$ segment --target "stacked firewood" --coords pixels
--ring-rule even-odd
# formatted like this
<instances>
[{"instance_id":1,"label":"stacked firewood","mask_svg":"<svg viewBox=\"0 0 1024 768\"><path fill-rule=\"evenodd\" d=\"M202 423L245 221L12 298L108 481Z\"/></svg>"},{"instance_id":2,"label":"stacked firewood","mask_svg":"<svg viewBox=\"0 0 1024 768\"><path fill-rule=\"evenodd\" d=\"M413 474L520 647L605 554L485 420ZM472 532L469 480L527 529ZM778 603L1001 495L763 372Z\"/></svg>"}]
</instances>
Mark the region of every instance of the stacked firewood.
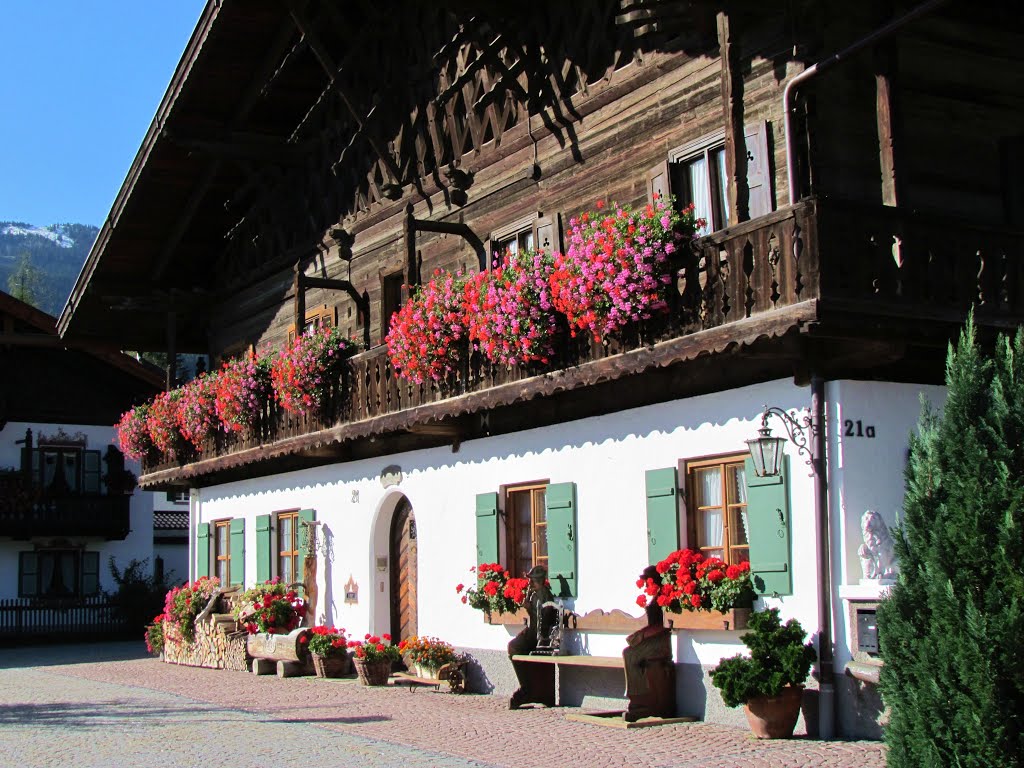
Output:
<instances>
[{"instance_id":1,"label":"stacked firewood","mask_svg":"<svg viewBox=\"0 0 1024 768\"><path fill-rule=\"evenodd\" d=\"M246 645L247 633L241 629L231 613L213 612L224 605L219 596L215 596L208 607L196 618L194 642L188 643L182 638L176 626L165 621L164 628L164 659L170 663L219 669L246 671L248 664Z\"/></svg>"}]
</instances>

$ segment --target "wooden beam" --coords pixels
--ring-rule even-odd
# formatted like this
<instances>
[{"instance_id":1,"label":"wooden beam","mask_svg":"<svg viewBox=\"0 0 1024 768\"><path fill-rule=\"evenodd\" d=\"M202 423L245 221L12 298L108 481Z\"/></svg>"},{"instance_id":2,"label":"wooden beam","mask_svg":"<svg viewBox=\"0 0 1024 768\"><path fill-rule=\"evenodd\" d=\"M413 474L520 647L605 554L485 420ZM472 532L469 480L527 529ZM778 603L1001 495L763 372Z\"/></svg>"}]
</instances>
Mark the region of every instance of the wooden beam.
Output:
<instances>
[{"instance_id":1,"label":"wooden beam","mask_svg":"<svg viewBox=\"0 0 1024 768\"><path fill-rule=\"evenodd\" d=\"M176 346L177 317L174 312L167 312L167 349L166 390L171 390L176 384L177 379L176 358L177 353Z\"/></svg>"},{"instance_id":2,"label":"wooden beam","mask_svg":"<svg viewBox=\"0 0 1024 768\"><path fill-rule=\"evenodd\" d=\"M296 0L288 0L289 11L296 26L308 43L311 50L323 69L330 83L362 133L365 122L363 115L356 109L338 82L337 77L340 70L327 50L314 31L310 22ZM401 173L390 153L384 151L376 140L368 134L364 133L364 137L387 168L395 183L400 185L402 181Z\"/></svg>"},{"instance_id":3,"label":"wooden beam","mask_svg":"<svg viewBox=\"0 0 1024 768\"><path fill-rule=\"evenodd\" d=\"M718 35L721 70L721 98L725 131L725 155L728 207L733 219L729 224L749 220L749 194L746 181L747 166L743 125L743 84L738 65L738 49L733 39L733 23L727 13L723 11L717 14Z\"/></svg>"},{"instance_id":4,"label":"wooden beam","mask_svg":"<svg viewBox=\"0 0 1024 768\"><path fill-rule=\"evenodd\" d=\"M898 106L894 97L896 82L896 58L892 44L876 47L874 54L876 93L876 116L878 135L882 203L887 206L896 206L901 203L905 205L898 170L898 158L899 144L897 136Z\"/></svg>"}]
</instances>

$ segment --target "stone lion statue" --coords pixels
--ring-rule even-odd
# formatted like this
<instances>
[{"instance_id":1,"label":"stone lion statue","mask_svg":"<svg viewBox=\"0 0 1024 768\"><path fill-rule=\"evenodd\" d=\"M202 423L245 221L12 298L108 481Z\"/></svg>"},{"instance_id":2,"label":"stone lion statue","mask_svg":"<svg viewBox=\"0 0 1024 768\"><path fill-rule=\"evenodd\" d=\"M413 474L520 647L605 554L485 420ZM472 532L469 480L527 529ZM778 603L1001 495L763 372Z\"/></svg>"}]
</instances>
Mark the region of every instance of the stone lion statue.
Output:
<instances>
[{"instance_id":1,"label":"stone lion statue","mask_svg":"<svg viewBox=\"0 0 1024 768\"><path fill-rule=\"evenodd\" d=\"M866 510L861 519L861 529L863 542L858 551L865 579L885 580L894 578L898 569L894 552L893 541L888 527L879 514L873 510Z\"/></svg>"}]
</instances>

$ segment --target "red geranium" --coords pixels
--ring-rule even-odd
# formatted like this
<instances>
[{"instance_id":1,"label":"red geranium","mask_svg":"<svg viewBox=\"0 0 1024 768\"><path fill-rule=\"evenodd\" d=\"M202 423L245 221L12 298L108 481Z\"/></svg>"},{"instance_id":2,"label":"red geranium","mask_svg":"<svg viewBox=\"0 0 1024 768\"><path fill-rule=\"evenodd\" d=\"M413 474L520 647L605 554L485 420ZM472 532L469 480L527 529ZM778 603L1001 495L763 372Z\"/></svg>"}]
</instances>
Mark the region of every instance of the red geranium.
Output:
<instances>
[{"instance_id":1,"label":"red geranium","mask_svg":"<svg viewBox=\"0 0 1024 768\"><path fill-rule=\"evenodd\" d=\"M437 271L429 282L417 288L406 304L392 316L391 325L385 341L391 363L401 377L419 384L431 381L440 381L458 369L460 345L466 334L464 294L466 279L460 274L448 274Z\"/></svg>"},{"instance_id":2,"label":"red geranium","mask_svg":"<svg viewBox=\"0 0 1024 768\"><path fill-rule=\"evenodd\" d=\"M355 344L344 337L338 329L320 325L310 333L301 335L274 359L271 365L271 379L275 397L286 410L296 414L311 414L320 411L327 393L331 386L339 382L347 359L355 350Z\"/></svg>"},{"instance_id":3,"label":"red geranium","mask_svg":"<svg viewBox=\"0 0 1024 768\"><path fill-rule=\"evenodd\" d=\"M657 604L672 612L702 610L723 612L739 606L749 605L754 597L749 562L727 565L718 557L707 557L699 551L686 549L673 552L656 565L661 580L651 578L638 580L637 585L644 592L636 599L639 606L646 607L649 598L653 598Z\"/></svg>"},{"instance_id":4,"label":"red geranium","mask_svg":"<svg viewBox=\"0 0 1024 768\"><path fill-rule=\"evenodd\" d=\"M215 397L215 408L218 417L226 432L240 432L251 427L269 399L271 392L270 360L267 356L258 358L251 353L242 357L226 361L222 366L216 378Z\"/></svg>"}]
</instances>

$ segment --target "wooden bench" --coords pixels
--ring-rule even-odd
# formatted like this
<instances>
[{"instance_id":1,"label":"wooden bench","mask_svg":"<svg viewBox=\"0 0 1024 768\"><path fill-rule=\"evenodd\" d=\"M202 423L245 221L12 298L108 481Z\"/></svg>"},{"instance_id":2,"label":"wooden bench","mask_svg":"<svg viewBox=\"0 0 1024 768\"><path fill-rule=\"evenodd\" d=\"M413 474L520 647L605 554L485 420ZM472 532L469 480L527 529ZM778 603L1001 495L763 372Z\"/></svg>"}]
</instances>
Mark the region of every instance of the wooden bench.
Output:
<instances>
[{"instance_id":1,"label":"wooden bench","mask_svg":"<svg viewBox=\"0 0 1024 768\"><path fill-rule=\"evenodd\" d=\"M560 693L556 672L559 667L581 667L624 670L624 661L622 657L578 655L517 655L512 656L513 663L523 663L531 665L532 669L528 674L524 671L520 679L526 696L524 703L532 702L555 706L560 706Z\"/></svg>"},{"instance_id":2,"label":"wooden bench","mask_svg":"<svg viewBox=\"0 0 1024 768\"><path fill-rule=\"evenodd\" d=\"M552 656L530 655L514 655L511 660L535 663L539 663L569 666L580 666L624 669L624 661L622 657L579 655L562 655Z\"/></svg>"}]
</instances>

